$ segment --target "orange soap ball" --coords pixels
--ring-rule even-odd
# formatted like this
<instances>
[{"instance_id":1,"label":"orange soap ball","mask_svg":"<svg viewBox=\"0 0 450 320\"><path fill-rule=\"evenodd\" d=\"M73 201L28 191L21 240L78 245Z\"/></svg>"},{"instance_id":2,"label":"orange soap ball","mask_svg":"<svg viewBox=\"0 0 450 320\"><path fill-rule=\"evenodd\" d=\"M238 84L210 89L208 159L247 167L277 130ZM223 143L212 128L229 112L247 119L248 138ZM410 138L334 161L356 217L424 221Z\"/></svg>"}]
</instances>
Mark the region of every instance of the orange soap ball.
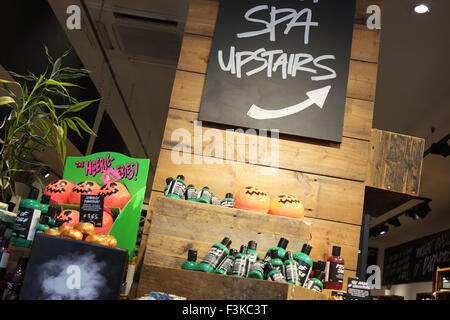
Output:
<instances>
[{"instance_id":1,"label":"orange soap ball","mask_svg":"<svg viewBox=\"0 0 450 320\"><path fill-rule=\"evenodd\" d=\"M108 207L117 207L123 209L128 202L132 198L127 188L124 184L117 182L112 182L104 185L100 188L99 195L104 195L104 205Z\"/></svg>"},{"instance_id":2,"label":"orange soap ball","mask_svg":"<svg viewBox=\"0 0 450 320\"><path fill-rule=\"evenodd\" d=\"M75 185L72 189L72 191L69 197L69 203L79 205L81 201L81 195L97 195L100 189L100 185L93 181L84 181Z\"/></svg>"},{"instance_id":3,"label":"orange soap ball","mask_svg":"<svg viewBox=\"0 0 450 320\"><path fill-rule=\"evenodd\" d=\"M109 232L114 222L113 219L112 215L105 211L103 212L102 227L95 227L95 230L96 234L100 235L101 234L107 235Z\"/></svg>"},{"instance_id":4,"label":"orange soap ball","mask_svg":"<svg viewBox=\"0 0 450 320\"><path fill-rule=\"evenodd\" d=\"M269 214L288 217L294 218L298 218L300 219L304 217L304 206L301 201L294 197L289 195L280 195L278 196L273 196L271 200Z\"/></svg>"},{"instance_id":5,"label":"orange soap ball","mask_svg":"<svg viewBox=\"0 0 450 320\"><path fill-rule=\"evenodd\" d=\"M79 211L71 209L67 209L62 211L56 215L56 219L64 221L63 225L64 224L66 225L75 226L78 222L79 224L80 217L80 215Z\"/></svg>"},{"instance_id":6,"label":"orange soap ball","mask_svg":"<svg viewBox=\"0 0 450 320\"><path fill-rule=\"evenodd\" d=\"M57 204L65 204L69 203L69 197L71 193L74 186L74 184L70 181L62 179L59 180L53 183L48 184L45 188L43 193L46 195L50 196L50 203Z\"/></svg>"},{"instance_id":7,"label":"orange soap ball","mask_svg":"<svg viewBox=\"0 0 450 320\"><path fill-rule=\"evenodd\" d=\"M267 213L270 207L270 199L267 193L255 187L251 186L248 186L241 189L235 194L234 201L234 207L241 209L255 211L265 213Z\"/></svg>"}]
</instances>

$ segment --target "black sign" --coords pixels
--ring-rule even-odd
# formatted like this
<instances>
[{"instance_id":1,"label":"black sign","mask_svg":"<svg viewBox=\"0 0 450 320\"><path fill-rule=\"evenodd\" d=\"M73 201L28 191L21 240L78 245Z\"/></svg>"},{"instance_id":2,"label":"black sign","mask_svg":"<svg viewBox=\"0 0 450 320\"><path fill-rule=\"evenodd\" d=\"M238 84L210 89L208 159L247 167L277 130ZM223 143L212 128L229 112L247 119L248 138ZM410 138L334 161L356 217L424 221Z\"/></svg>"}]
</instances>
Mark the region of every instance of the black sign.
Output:
<instances>
[{"instance_id":1,"label":"black sign","mask_svg":"<svg viewBox=\"0 0 450 320\"><path fill-rule=\"evenodd\" d=\"M220 4L200 111L199 120L247 128L268 129L278 129L280 133L340 142L342 135L353 30L355 6L355 0L279 0L275 1L249 0L222 0Z\"/></svg>"},{"instance_id":2,"label":"black sign","mask_svg":"<svg viewBox=\"0 0 450 320\"><path fill-rule=\"evenodd\" d=\"M81 195L80 210L80 222L92 222L97 227L102 227L103 217L104 200L104 196L98 195Z\"/></svg>"},{"instance_id":3,"label":"black sign","mask_svg":"<svg viewBox=\"0 0 450 320\"><path fill-rule=\"evenodd\" d=\"M402 244L398 246L389 248L385 250L383 273L383 284L395 284L417 282L432 281L433 274L435 270L436 263L442 262L450 259L450 228L449 230Z\"/></svg>"},{"instance_id":4,"label":"black sign","mask_svg":"<svg viewBox=\"0 0 450 320\"><path fill-rule=\"evenodd\" d=\"M370 300L370 290L371 290L367 282L358 280L359 279L353 278L348 278L347 291L347 293L344 299L345 300Z\"/></svg>"}]
</instances>

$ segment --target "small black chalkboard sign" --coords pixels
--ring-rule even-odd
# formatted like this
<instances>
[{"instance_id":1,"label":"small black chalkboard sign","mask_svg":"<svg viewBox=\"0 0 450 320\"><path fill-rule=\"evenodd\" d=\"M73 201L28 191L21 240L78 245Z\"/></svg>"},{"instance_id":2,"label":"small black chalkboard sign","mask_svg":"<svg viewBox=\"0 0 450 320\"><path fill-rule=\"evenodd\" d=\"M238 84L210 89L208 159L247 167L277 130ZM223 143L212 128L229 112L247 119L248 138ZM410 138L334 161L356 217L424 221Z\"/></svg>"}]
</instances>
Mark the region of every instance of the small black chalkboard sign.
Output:
<instances>
[{"instance_id":1,"label":"small black chalkboard sign","mask_svg":"<svg viewBox=\"0 0 450 320\"><path fill-rule=\"evenodd\" d=\"M80 210L80 222L90 222L94 223L95 227L102 227L103 217L104 200L104 196L98 195L81 195Z\"/></svg>"},{"instance_id":2,"label":"small black chalkboard sign","mask_svg":"<svg viewBox=\"0 0 450 320\"><path fill-rule=\"evenodd\" d=\"M367 282L358 280L359 279L353 278L348 278L347 291L347 293L344 299L345 300L370 300L370 287Z\"/></svg>"}]
</instances>

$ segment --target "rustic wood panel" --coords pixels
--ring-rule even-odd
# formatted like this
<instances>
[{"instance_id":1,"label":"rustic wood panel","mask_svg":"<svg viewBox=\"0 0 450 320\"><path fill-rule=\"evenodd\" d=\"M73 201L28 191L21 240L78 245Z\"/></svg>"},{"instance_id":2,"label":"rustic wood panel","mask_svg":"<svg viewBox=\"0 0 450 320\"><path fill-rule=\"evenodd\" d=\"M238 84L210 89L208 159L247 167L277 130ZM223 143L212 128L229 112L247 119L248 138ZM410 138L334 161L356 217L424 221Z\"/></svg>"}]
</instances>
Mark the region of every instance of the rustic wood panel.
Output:
<instances>
[{"instance_id":1,"label":"rustic wood panel","mask_svg":"<svg viewBox=\"0 0 450 320\"><path fill-rule=\"evenodd\" d=\"M208 185L218 197L223 198L227 192L234 193L241 188L247 185L255 185L272 195L291 194L304 202L305 210L305 215L309 217L318 218L355 224L360 225L361 221L364 195L364 183L318 175L266 167L239 162L226 163L219 159L190 155L192 163L184 164L185 163L175 164L171 158L172 151L161 149L157 172L154 180L153 189L162 192L165 186L165 179L180 174L184 174L188 184L194 184L198 189ZM217 163L208 163L213 160Z\"/></svg>"},{"instance_id":2,"label":"rustic wood panel","mask_svg":"<svg viewBox=\"0 0 450 320\"><path fill-rule=\"evenodd\" d=\"M279 168L302 171L348 179L364 181L366 177L368 150L368 142L356 139L344 138L341 144L322 142L313 143L309 140L296 137L291 137L274 141L270 138L260 137L254 134L236 133L226 133L226 128L222 129L194 126L198 114L180 110L170 109L167 120L162 146L167 149L172 149L176 146L178 150L182 148L184 152L200 155L207 153L214 157L226 159L225 150L233 148L232 159L238 160L238 153L243 154L245 162L264 164L264 160L269 161L278 148L278 164ZM203 135L194 138L194 134L207 132L212 136L220 137L220 141L213 137L202 142L202 148L194 148L194 139L203 140ZM172 141L172 135L180 129L187 130L192 138L187 140L176 136ZM251 157L258 157L252 161ZM276 148L272 147L276 143ZM212 150L210 154L207 150ZM220 150L217 154L216 149Z\"/></svg>"},{"instance_id":3,"label":"rustic wood panel","mask_svg":"<svg viewBox=\"0 0 450 320\"><path fill-rule=\"evenodd\" d=\"M198 250L199 259L205 255L214 241L221 241L216 237L222 238L230 235L231 240L244 237L241 242L235 244L238 246L251 240L257 240L259 255L264 255L266 250L278 241L279 237L273 235L283 236L291 241L287 249L295 251L299 250L304 242L303 238L298 239L298 220L280 217L275 217L265 214L259 214L256 219L252 212L248 217L241 215L242 219L237 220L227 214L228 209L213 207L199 203L194 207L190 204L183 206L184 200L168 200L174 202L185 209L159 211L157 217L153 218L146 250L145 264L160 264L174 267L179 266L186 259L187 251L191 248ZM346 262L346 269L356 270L359 239L359 226L340 223L311 218L304 219L311 224L309 231L312 237L309 243L314 247L310 255L314 261L321 260L325 261L331 253L332 245L342 246L342 255ZM162 192L152 192L152 198L157 199L161 197ZM257 224L249 231L243 231L255 221L257 219ZM191 208L195 208L198 212L191 213ZM250 212L238 210L238 212ZM217 214L221 210L223 214Z\"/></svg>"},{"instance_id":4,"label":"rustic wood panel","mask_svg":"<svg viewBox=\"0 0 450 320\"><path fill-rule=\"evenodd\" d=\"M379 1L358 0L356 17L355 21L363 24L355 24L353 36L353 40L351 58L368 62L378 62L379 52L379 46L380 32L377 30L369 30L366 25L366 21L368 16L366 13L367 7L371 4L379 4ZM185 30L186 33L212 37L214 33L215 26L218 9L218 1L202 0L191 0Z\"/></svg>"},{"instance_id":5,"label":"rustic wood panel","mask_svg":"<svg viewBox=\"0 0 450 320\"><path fill-rule=\"evenodd\" d=\"M146 265L143 270L141 280L139 284L137 295L142 296L152 291L159 291L174 294L192 300L222 300L226 299L239 300L289 300L293 299L300 300L325 300L327 296L323 293L316 292L296 286L295 290L291 284L282 283L253 279L246 279L234 277L173 268L167 268L150 265Z\"/></svg>"},{"instance_id":6,"label":"rustic wood panel","mask_svg":"<svg viewBox=\"0 0 450 320\"><path fill-rule=\"evenodd\" d=\"M419 192L425 140L423 139L385 131L373 129L369 152L369 165L366 184L371 187L417 196Z\"/></svg>"},{"instance_id":7,"label":"rustic wood panel","mask_svg":"<svg viewBox=\"0 0 450 320\"><path fill-rule=\"evenodd\" d=\"M376 91L377 69L378 68L377 64L361 62L362 61L351 60L350 64L349 73L349 78L347 90L347 97L352 98L365 100L374 101Z\"/></svg>"}]
</instances>

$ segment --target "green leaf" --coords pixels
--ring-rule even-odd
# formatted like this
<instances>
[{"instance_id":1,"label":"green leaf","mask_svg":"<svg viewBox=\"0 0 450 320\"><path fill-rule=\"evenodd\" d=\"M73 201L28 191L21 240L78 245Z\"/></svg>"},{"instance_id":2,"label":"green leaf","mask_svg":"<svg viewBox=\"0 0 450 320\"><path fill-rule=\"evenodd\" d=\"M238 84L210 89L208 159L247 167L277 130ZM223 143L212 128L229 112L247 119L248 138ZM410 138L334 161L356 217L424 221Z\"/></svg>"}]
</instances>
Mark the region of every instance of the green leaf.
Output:
<instances>
[{"instance_id":1,"label":"green leaf","mask_svg":"<svg viewBox=\"0 0 450 320\"><path fill-rule=\"evenodd\" d=\"M18 86L18 87L22 87L20 84L20 83L13 81L11 81L0 79L0 83L9 84L14 84Z\"/></svg>"},{"instance_id":2,"label":"green leaf","mask_svg":"<svg viewBox=\"0 0 450 320\"><path fill-rule=\"evenodd\" d=\"M96 136L95 132L86 124L84 120L78 117L72 117L71 119L77 123L80 127L82 129L86 132L92 135Z\"/></svg>"},{"instance_id":3,"label":"green leaf","mask_svg":"<svg viewBox=\"0 0 450 320\"><path fill-rule=\"evenodd\" d=\"M78 135L82 138L84 137L81 134L81 133L73 120L69 118L68 118L64 120L66 121L66 122L69 127L76 132L77 132Z\"/></svg>"},{"instance_id":4,"label":"green leaf","mask_svg":"<svg viewBox=\"0 0 450 320\"><path fill-rule=\"evenodd\" d=\"M0 98L0 106L4 105L15 104L16 104L15 100L12 97L8 96L3 96L1 97Z\"/></svg>"},{"instance_id":5,"label":"green leaf","mask_svg":"<svg viewBox=\"0 0 450 320\"><path fill-rule=\"evenodd\" d=\"M72 106L63 113L63 116L65 113L74 112L78 112L82 110L90 105L95 102L99 101L101 99L94 99L96 100L92 100L84 101Z\"/></svg>"},{"instance_id":6,"label":"green leaf","mask_svg":"<svg viewBox=\"0 0 450 320\"><path fill-rule=\"evenodd\" d=\"M53 59L50 55L48 49L46 45L44 45L44 50L45 48L46 55L49 61L49 62L53 64Z\"/></svg>"}]
</instances>

